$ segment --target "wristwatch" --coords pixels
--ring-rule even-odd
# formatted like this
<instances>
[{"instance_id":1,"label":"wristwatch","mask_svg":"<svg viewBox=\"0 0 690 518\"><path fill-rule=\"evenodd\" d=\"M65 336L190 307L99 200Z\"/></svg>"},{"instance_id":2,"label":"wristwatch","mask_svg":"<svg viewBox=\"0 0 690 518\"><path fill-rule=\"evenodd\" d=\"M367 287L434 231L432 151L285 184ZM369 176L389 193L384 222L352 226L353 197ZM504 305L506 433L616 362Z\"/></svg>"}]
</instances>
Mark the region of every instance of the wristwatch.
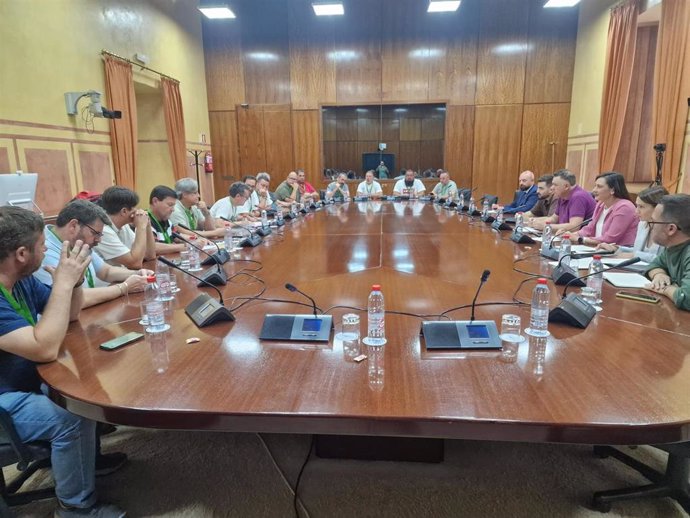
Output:
<instances>
[{"instance_id":1,"label":"wristwatch","mask_svg":"<svg viewBox=\"0 0 690 518\"><path fill-rule=\"evenodd\" d=\"M581 245L584 244L584 238L582 237L578 237L577 243Z\"/></svg>"}]
</instances>

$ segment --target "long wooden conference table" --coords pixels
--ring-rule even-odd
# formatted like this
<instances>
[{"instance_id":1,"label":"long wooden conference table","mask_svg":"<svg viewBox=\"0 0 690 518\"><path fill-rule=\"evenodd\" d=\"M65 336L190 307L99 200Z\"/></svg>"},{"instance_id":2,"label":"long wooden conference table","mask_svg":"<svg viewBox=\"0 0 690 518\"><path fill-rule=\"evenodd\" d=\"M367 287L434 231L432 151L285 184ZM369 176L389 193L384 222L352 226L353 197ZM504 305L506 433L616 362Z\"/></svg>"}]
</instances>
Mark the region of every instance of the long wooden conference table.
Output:
<instances>
[{"instance_id":1,"label":"long wooden conference table","mask_svg":"<svg viewBox=\"0 0 690 518\"><path fill-rule=\"evenodd\" d=\"M38 369L54 400L76 414L111 423L153 428L472 439L543 442L622 444L670 443L690 439L690 318L665 299L658 306L616 298L613 286L603 287L603 309L585 330L552 323L548 340L528 339L520 345L515 361L506 361L501 352L426 350L420 335L421 317L393 314L386 315L386 343L375 382L370 384L368 361L353 362L336 335L342 315L354 311L341 307L330 310L336 326L328 345L258 340L265 313L311 313L310 307L251 299L234 313L236 322L222 322L199 330L184 312L184 306L202 291L214 293L177 273L180 287L164 347L152 349L144 339L111 353L100 350L98 344L128 331L138 331L140 293L82 311L81 321L71 324L59 360ZM372 284L381 284L388 311L432 316L471 302L484 269L492 270L478 303L511 303L518 284L529 276L512 268L535 274L549 275L552 266L538 256L538 245L517 245L484 223L420 201L352 203L330 206L289 223L254 249L244 249L234 259L251 259L260 263L233 260L224 266L232 280L222 288L227 307L235 307L266 288L261 298L309 302L283 287L288 281L312 296L321 309L346 306L365 309ZM477 318L500 321L502 313L517 313L527 327L529 306L485 305L477 307ZM535 282L527 281L516 296L528 303ZM469 319L469 308L450 312L451 319ZM563 288L550 285L553 305L557 304ZM366 333L366 311L360 311L362 335ZM201 338L197 344L186 344L188 337Z\"/></svg>"}]
</instances>

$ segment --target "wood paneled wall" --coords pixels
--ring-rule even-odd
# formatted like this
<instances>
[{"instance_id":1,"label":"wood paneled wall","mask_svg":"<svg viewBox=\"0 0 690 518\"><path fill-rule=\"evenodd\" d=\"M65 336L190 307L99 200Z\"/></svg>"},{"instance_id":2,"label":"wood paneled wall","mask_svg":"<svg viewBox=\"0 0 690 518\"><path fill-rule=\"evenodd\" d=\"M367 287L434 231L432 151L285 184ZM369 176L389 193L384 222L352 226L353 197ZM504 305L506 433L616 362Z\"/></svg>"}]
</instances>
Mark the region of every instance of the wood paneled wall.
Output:
<instances>
[{"instance_id":1,"label":"wood paneled wall","mask_svg":"<svg viewBox=\"0 0 690 518\"><path fill-rule=\"evenodd\" d=\"M458 183L511 199L520 170L528 168L539 174L564 167L577 27L577 9L543 9L543 0L464 0L456 13L426 13L427 0L347 0L345 16L316 18L309 0L259 0L236 4L237 20L203 22L211 137L217 169L216 192L225 192L230 181L265 167L278 181L295 168L304 167L312 184L320 184L325 155L355 156L374 139L349 143L339 151L329 136L361 130L350 123L322 123L320 110L323 105L367 105L441 102L447 105L443 143L444 164ZM424 153L423 147L401 141L396 154L398 165L405 154ZM411 127L383 127L383 132L417 131ZM344 163L335 167L351 167Z\"/></svg>"}]
</instances>

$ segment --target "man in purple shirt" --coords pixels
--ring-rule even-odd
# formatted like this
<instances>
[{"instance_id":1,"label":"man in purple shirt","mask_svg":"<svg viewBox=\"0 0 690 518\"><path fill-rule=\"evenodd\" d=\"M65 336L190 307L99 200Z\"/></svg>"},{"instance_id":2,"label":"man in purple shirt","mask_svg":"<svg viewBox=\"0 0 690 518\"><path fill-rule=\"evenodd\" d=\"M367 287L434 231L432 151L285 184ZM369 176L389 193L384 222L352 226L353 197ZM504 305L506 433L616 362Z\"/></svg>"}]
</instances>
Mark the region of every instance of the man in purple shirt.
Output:
<instances>
[{"instance_id":1,"label":"man in purple shirt","mask_svg":"<svg viewBox=\"0 0 690 518\"><path fill-rule=\"evenodd\" d=\"M564 169L555 172L552 183L554 190L554 197L558 199L555 213L551 216L534 220L532 227L541 230L547 224L551 224L552 230L560 233L578 230L583 222L592 217L596 203L591 194L580 187L576 183L576 176L568 170Z\"/></svg>"}]
</instances>

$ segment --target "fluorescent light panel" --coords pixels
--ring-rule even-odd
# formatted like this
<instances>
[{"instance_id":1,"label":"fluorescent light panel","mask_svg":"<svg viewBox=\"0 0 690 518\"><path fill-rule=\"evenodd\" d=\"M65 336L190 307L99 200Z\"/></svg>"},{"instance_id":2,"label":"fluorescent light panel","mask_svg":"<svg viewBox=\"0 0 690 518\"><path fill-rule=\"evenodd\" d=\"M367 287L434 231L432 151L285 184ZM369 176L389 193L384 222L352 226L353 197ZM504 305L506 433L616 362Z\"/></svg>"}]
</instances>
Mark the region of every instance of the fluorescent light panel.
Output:
<instances>
[{"instance_id":1,"label":"fluorescent light panel","mask_svg":"<svg viewBox=\"0 0 690 518\"><path fill-rule=\"evenodd\" d=\"M579 0L548 0L544 7L547 8L572 7L576 5L581 1Z\"/></svg>"},{"instance_id":2,"label":"fluorescent light panel","mask_svg":"<svg viewBox=\"0 0 690 518\"><path fill-rule=\"evenodd\" d=\"M203 13L207 18L212 19L232 19L237 18L233 12L229 7L225 6L216 5L211 7L203 6L198 7L199 11Z\"/></svg>"},{"instance_id":3,"label":"fluorescent light panel","mask_svg":"<svg viewBox=\"0 0 690 518\"><path fill-rule=\"evenodd\" d=\"M427 12L451 12L455 11L459 8L461 1L459 0L431 0L428 7Z\"/></svg>"},{"instance_id":4,"label":"fluorescent light panel","mask_svg":"<svg viewBox=\"0 0 690 518\"><path fill-rule=\"evenodd\" d=\"M317 16L325 16L340 15L344 15L344 5L340 2L322 2L320 3L312 3L313 10Z\"/></svg>"}]
</instances>

